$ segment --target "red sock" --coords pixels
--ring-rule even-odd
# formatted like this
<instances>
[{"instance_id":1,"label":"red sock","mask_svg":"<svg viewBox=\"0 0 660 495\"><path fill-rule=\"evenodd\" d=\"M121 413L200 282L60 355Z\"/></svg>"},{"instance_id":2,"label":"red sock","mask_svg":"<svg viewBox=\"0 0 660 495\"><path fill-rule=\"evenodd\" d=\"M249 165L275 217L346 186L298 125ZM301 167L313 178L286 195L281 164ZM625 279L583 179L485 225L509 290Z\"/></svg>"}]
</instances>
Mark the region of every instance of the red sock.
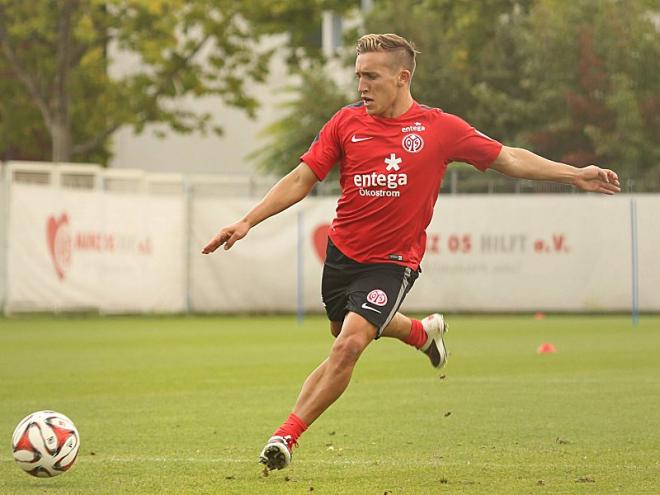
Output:
<instances>
[{"instance_id":1,"label":"red sock","mask_svg":"<svg viewBox=\"0 0 660 495\"><path fill-rule=\"evenodd\" d=\"M421 320L411 319L412 324L409 336L405 340L406 343L419 349L426 343L428 336L424 330Z\"/></svg>"},{"instance_id":2,"label":"red sock","mask_svg":"<svg viewBox=\"0 0 660 495\"><path fill-rule=\"evenodd\" d=\"M283 437L290 436L292 441L288 442L290 447L297 442L297 440L308 427L295 413L291 413L287 419L273 434L273 436L281 436Z\"/></svg>"}]
</instances>

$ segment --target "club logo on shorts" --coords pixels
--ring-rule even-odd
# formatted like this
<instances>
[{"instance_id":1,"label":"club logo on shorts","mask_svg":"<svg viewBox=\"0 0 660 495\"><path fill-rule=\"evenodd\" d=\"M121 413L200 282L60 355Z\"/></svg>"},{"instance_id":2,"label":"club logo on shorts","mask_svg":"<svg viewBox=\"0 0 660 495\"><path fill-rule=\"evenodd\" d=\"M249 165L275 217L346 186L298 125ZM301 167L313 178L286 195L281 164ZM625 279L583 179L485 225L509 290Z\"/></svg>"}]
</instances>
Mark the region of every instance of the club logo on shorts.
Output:
<instances>
[{"instance_id":1,"label":"club logo on shorts","mask_svg":"<svg viewBox=\"0 0 660 495\"><path fill-rule=\"evenodd\" d=\"M402 142L402 147L407 151L411 153L417 153L423 148L424 144L422 137L416 134L408 134L403 137Z\"/></svg>"},{"instance_id":2,"label":"club logo on shorts","mask_svg":"<svg viewBox=\"0 0 660 495\"><path fill-rule=\"evenodd\" d=\"M373 289L367 296L367 301L375 305L380 306L385 306L388 300L387 296L385 292L379 289Z\"/></svg>"}]
</instances>

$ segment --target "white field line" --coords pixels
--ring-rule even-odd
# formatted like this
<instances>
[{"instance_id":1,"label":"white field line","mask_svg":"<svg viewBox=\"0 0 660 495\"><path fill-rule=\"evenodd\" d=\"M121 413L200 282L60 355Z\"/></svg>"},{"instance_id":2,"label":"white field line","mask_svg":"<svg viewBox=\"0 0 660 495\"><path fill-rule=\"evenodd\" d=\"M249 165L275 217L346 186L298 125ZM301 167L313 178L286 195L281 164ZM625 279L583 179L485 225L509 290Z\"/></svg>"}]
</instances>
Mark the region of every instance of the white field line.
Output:
<instances>
[{"instance_id":1,"label":"white field line","mask_svg":"<svg viewBox=\"0 0 660 495\"><path fill-rule=\"evenodd\" d=\"M474 468L520 469L520 463L464 462L451 462L436 460L421 460L413 462L403 462L386 459L374 460L364 460L328 458L324 459L295 459L295 465L336 465L359 466L428 466L442 468L468 465ZM197 464L251 464L258 465L258 460L254 458L214 458L139 456L114 456L106 458L102 456L87 456L81 462L86 463L161 463L166 464L173 463L180 464L184 463ZM645 465L617 465L586 462L584 467L592 468L637 470L654 467L652 463ZM546 469L551 466L554 468L573 469L577 467L575 463L525 463L525 467L536 469ZM0 462L14 463L14 458L0 457Z\"/></svg>"},{"instance_id":2,"label":"white field line","mask_svg":"<svg viewBox=\"0 0 660 495\"><path fill-rule=\"evenodd\" d=\"M528 383L539 384L609 384L614 382L624 384L628 383L633 384L660 384L660 378L650 377L643 378L633 377L572 377L528 377L506 376L480 377L462 377L446 376L446 379L452 383L471 384L489 384L493 383L497 384L501 383L506 384L517 383L524 384ZM405 383L411 382L420 383L428 382L428 378L398 379L388 379L388 382Z\"/></svg>"}]
</instances>

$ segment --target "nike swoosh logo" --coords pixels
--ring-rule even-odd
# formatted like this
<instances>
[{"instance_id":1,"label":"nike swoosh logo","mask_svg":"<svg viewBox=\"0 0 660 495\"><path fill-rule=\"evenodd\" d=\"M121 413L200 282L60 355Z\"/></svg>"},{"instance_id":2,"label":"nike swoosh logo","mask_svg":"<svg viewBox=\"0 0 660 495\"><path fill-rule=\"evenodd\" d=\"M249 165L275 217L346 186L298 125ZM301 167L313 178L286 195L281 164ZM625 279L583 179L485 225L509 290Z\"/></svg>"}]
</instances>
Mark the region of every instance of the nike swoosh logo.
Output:
<instances>
[{"instance_id":1,"label":"nike swoosh logo","mask_svg":"<svg viewBox=\"0 0 660 495\"><path fill-rule=\"evenodd\" d=\"M355 143L364 141L369 140L374 138L372 137L366 137L360 138L355 135L353 135L351 139L351 141Z\"/></svg>"},{"instance_id":2,"label":"nike swoosh logo","mask_svg":"<svg viewBox=\"0 0 660 495\"><path fill-rule=\"evenodd\" d=\"M382 313L381 311L374 308L370 306L369 306L365 303L363 303L361 307L364 309L370 310L378 313Z\"/></svg>"}]
</instances>

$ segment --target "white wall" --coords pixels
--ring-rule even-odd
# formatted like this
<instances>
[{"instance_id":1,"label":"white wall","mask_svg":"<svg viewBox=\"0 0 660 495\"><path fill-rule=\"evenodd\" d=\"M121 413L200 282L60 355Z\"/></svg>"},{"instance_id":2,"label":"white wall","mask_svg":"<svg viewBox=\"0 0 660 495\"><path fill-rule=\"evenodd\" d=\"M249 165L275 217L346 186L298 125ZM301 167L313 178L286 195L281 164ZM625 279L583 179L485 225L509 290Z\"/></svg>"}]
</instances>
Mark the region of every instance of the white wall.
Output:
<instances>
[{"instance_id":1,"label":"white wall","mask_svg":"<svg viewBox=\"0 0 660 495\"><path fill-rule=\"evenodd\" d=\"M282 115L278 104L292 96L282 93L285 86L293 84L296 80L288 75L283 57L276 52L271 62L269 76L265 84L249 84L247 90L262 103L255 119L250 119L243 111L226 106L219 97L191 98L181 99L177 104L184 108L198 112L211 112L215 123L223 127L224 135L220 137L211 132L206 136L196 133L182 135L167 131L165 126L148 125L142 135L137 135L129 128L120 129L113 137L113 158L109 165L114 168L137 168L148 171L159 171L185 173L204 173L250 175L255 173L253 162L247 160L245 156L267 143L258 136L264 128ZM136 70L136 61L132 56L114 50L114 62L109 71L114 78ZM264 47L272 47L283 42L283 36L269 38L264 43ZM160 139L152 132L157 128L167 133L166 139Z\"/></svg>"},{"instance_id":2,"label":"white wall","mask_svg":"<svg viewBox=\"0 0 660 495\"><path fill-rule=\"evenodd\" d=\"M630 203L633 198L637 203L639 235L639 306L641 310L660 311L660 217L660 195L644 195L608 197L587 195L473 195L440 197L428 233L427 253L422 263L422 272L403 308L418 311L552 311L591 312L630 311L632 300ZM303 211L304 300L307 311L322 311L319 289L322 266L323 235L334 214L335 200L328 198L308 198L294 209L261 223L231 250L206 256L192 254L191 264L193 309L201 311L294 311L296 306L297 211ZM240 217L253 204L252 200L223 200L201 198L193 200L192 253L196 253L219 227Z\"/></svg>"},{"instance_id":3,"label":"white wall","mask_svg":"<svg viewBox=\"0 0 660 495\"><path fill-rule=\"evenodd\" d=\"M183 177L175 174L146 174L140 170L124 171L107 169L91 164L9 162L4 164L9 194L0 212L0 219L6 227L7 248L0 257L0 273L6 274L6 295L4 306L5 312L93 310L104 312L180 312L186 309L186 266L187 255L186 200Z\"/></svg>"},{"instance_id":4,"label":"white wall","mask_svg":"<svg viewBox=\"0 0 660 495\"><path fill-rule=\"evenodd\" d=\"M186 244L184 221L185 204L183 195L150 195L142 193L118 193L96 190L76 190L27 184L14 184L12 188L8 231L10 240L7 255L8 290L6 308L7 312L94 310L108 313L125 312L180 312L185 310L185 254Z\"/></svg>"},{"instance_id":5,"label":"white wall","mask_svg":"<svg viewBox=\"0 0 660 495\"><path fill-rule=\"evenodd\" d=\"M12 182L10 199L0 212L0 225L7 225L7 251L0 251L0 274L6 274L5 311L98 309L103 312L179 312L187 309L204 312L295 312L301 294L307 311L322 312L320 285L327 228L335 212L336 199L311 197L256 227L232 249L202 256L201 249L220 227L236 220L256 202L254 198L230 197L189 188L196 194L186 197L183 187L163 188L183 184L183 179L123 172L139 188L108 190L108 179L121 175L116 171L91 167L95 185L85 189L64 187L64 168L48 164L50 179L46 184ZM416 311L524 311L619 312L631 310L634 283L631 204L636 203L639 307L642 311L660 311L660 194L604 196L577 194L573 195L494 195L440 196L428 232L428 243L421 274L403 308ZM36 174L42 170L35 164L28 164ZM28 167L14 162L11 167Z\"/></svg>"}]
</instances>

